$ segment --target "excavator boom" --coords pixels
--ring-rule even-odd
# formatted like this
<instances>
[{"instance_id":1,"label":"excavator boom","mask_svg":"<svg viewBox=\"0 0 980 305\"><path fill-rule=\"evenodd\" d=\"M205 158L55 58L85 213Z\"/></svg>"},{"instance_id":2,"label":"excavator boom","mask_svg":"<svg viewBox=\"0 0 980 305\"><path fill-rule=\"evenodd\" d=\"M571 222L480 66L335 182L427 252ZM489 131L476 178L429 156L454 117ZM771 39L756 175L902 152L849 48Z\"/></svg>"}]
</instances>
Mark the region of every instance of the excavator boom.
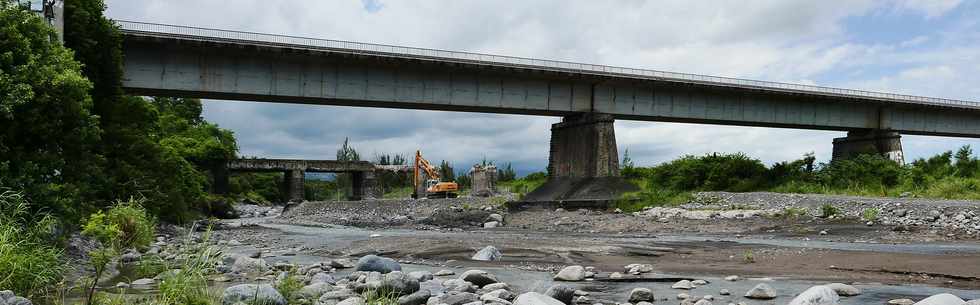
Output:
<instances>
[{"instance_id":1,"label":"excavator boom","mask_svg":"<svg viewBox=\"0 0 980 305\"><path fill-rule=\"evenodd\" d=\"M432 198L454 198L458 196L458 184L454 182L439 182L441 177L438 171L429 161L422 157L420 150L417 150L413 169L414 183L413 198L418 198L419 196L418 192L421 178L420 175L420 169L426 173L431 183L426 183L426 196Z\"/></svg>"}]
</instances>

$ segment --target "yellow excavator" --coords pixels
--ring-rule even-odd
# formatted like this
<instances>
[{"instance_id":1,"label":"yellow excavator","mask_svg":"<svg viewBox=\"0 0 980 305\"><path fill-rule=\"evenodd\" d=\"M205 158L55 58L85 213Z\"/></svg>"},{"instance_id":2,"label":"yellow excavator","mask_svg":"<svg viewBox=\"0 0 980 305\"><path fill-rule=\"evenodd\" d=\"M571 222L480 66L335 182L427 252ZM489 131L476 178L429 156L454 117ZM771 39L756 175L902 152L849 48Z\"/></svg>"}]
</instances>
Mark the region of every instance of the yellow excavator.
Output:
<instances>
[{"instance_id":1,"label":"yellow excavator","mask_svg":"<svg viewBox=\"0 0 980 305\"><path fill-rule=\"evenodd\" d=\"M423 178L421 175L420 170L424 171L428 178L424 181L425 185L426 197L431 198L457 198L459 186L456 182L441 182L438 170L434 167L427 160L422 157L421 152L417 150L413 169L414 183L414 188L412 198L419 198L418 192L420 183Z\"/></svg>"}]
</instances>

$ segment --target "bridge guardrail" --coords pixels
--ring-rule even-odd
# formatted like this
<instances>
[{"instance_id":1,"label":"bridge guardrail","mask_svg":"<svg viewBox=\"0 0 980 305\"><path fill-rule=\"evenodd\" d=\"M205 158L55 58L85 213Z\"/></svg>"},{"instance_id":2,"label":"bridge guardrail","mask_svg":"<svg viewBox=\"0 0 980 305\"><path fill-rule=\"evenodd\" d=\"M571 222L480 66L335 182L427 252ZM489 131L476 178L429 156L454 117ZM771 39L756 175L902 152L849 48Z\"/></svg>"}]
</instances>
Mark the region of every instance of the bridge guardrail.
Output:
<instances>
[{"instance_id":1,"label":"bridge guardrail","mask_svg":"<svg viewBox=\"0 0 980 305\"><path fill-rule=\"evenodd\" d=\"M418 59L480 64L607 76L657 80L774 91L808 94L827 95L890 102L962 108L980 109L980 102L879 92L788 83L745 79L653 70L510 56L389 45L250 32L121 20L115 20L124 32L153 36L178 37L197 40L277 46L338 52Z\"/></svg>"}]
</instances>

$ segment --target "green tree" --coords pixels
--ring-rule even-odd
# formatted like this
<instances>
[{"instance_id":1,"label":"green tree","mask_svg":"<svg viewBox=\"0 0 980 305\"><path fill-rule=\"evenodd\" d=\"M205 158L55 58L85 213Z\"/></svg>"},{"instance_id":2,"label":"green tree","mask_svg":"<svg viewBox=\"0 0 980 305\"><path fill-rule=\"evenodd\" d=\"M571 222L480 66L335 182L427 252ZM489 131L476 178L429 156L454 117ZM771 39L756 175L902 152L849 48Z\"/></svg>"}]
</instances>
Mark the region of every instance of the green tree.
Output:
<instances>
[{"instance_id":1,"label":"green tree","mask_svg":"<svg viewBox=\"0 0 980 305\"><path fill-rule=\"evenodd\" d=\"M450 163L444 160L442 160L438 168L440 177L443 182L455 181L455 173Z\"/></svg>"},{"instance_id":2,"label":"green tree","mask_svg":"<svg viewBox=\"0 0 980 305\"><path fill-rule=\"evenodd\" d=\"M72 59L71 52L57 43L56 34L40 17L17 7L7 0L3 0L0 10L0 103L0 172L0 185L23 191L28 201L35 202L32 213L41 210L63 217L76 218L83 214L84 205L78 204L93 196L92 182L102 176L100 166L104 159L94 151L93 143L98 143L101 135L97 117L90 112L92 101L88 93L93 86L81 73L81 65Z\"/></svg>"}]
</instances>

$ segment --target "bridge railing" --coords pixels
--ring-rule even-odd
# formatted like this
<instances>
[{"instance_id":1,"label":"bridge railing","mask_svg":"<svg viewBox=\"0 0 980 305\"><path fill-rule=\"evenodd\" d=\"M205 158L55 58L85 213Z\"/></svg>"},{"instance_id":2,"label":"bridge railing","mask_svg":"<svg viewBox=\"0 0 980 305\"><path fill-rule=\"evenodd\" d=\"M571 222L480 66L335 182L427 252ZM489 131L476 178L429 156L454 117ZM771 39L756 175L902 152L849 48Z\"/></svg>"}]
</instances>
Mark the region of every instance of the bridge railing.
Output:
<instances>
[{"instance_id":1,"label":"bridge railing","mask_svg":"<svg viewBox=\"0 0 980 305\"><path fill-rule=\"evenodd\" d=\"M891 102L980 109L980 102L879 92L808 85L673 72L562 61L443 50L357 42L249 32L120 20L115 20L124 32L151 36L174 37L205 41L227 42L258 45L264 45L347 53L441 61L447 61L586 74L659 80L673 82L679 82L797 93L827 95Z\"/></svg>"}]
</instances>

